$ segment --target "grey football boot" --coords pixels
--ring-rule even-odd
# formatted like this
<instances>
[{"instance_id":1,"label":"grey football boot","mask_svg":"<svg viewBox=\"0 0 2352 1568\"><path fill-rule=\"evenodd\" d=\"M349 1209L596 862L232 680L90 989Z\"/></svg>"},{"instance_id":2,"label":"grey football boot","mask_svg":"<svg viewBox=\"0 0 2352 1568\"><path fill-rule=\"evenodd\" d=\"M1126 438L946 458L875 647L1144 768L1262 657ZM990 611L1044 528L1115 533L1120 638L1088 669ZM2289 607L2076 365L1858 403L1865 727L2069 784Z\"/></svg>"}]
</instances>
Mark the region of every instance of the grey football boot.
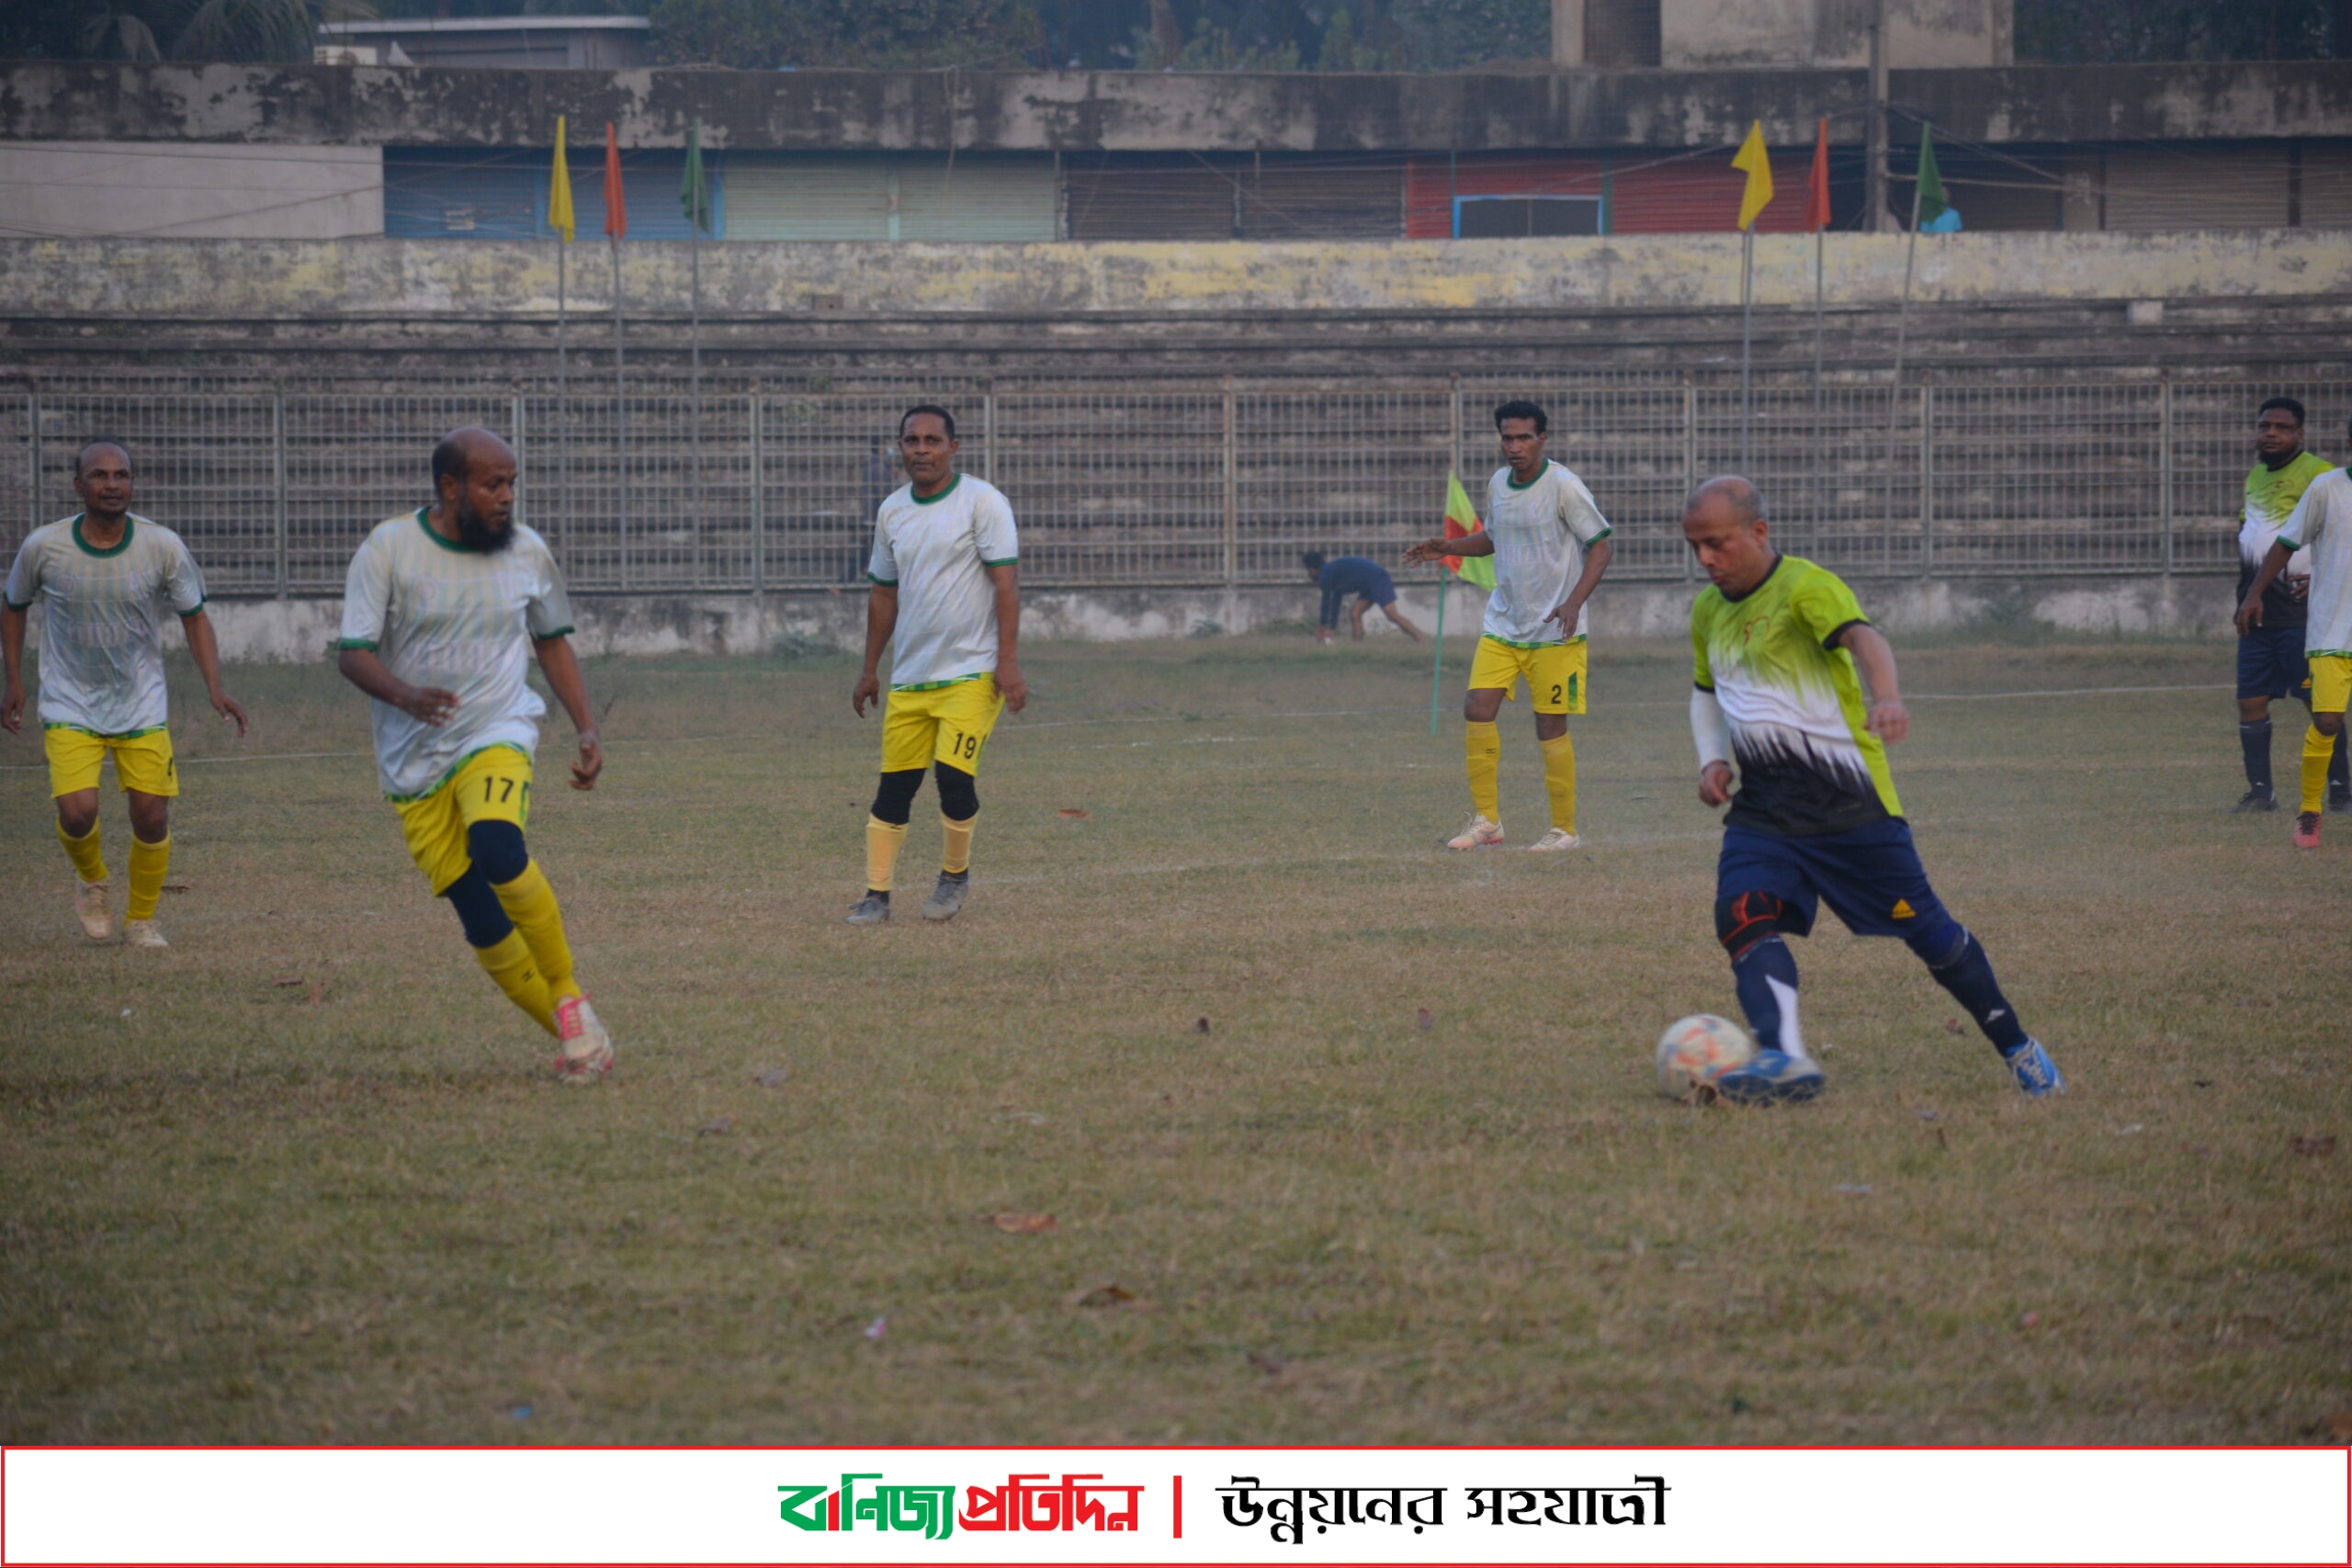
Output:
<instances>
[{"instance_id":1,"label":"grey football boot","mask_svg":"<svg viewBox=\"0 0 2352 1568\"><path fill-rule=\"evenodd\" d=\"M891 916L888 894L869 891L853 908L846 917L847 923L862 925L887 923Z\"/></svg>"},{"instance_id":2,"label":"grey football boot","mask_svg":"<svg viewBox=\"0 0 2352 1568\"><path fill-rule=\"evenodd\" d=\"M953 919L964 905L969 884L969 873L953 874L942 871L930 897L920 911L922 919L932 921L944 921Z\"/></svg>"}]
</instances>

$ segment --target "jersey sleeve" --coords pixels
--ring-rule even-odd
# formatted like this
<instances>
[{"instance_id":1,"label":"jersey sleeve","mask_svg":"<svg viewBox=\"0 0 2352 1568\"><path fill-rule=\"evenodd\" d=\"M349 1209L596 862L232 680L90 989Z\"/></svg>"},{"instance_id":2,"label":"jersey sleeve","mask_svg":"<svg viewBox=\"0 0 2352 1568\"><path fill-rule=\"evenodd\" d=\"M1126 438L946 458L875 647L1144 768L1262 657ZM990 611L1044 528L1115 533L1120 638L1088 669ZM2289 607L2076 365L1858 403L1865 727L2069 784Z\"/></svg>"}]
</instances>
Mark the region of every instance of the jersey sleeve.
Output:
<instances>
[{"instance_id":1,"label":"jersey sleeve","mask_svg":"<svg viewBox=\"0 0 2352 1568\"><path fill-rule=\"evenodd\" d=\"M1588 487L1574 475L1563 472L1558 488L1560 522L1586 547L1610 536L1613 530L1600 510Z\"/></svg>"},{"instance_id":2,"label":"jersey sleeve","mask_svg":"<svg viewBox=\"0 0 2352 1568\"><path fill-rule=\"evenodd\" d=\"M1690 631L1694 663L1693 682L1700 691L1713 693L1715 685L1709 656L1704 621L1699 604L1694 604L1690 618Z\"/></svg>"},{"instance_id":3,"label":"jersey sleeve","mask_svg":"<svg viewBox=\"0 0 2352 1568\"><path fill-rule=\"evenodd\" d=\"M2315 542L2324 522L2325 505L2313 505L2315 499L2335 487L2327 483L2328 476L2323 475L2308 486L2276 537L2276 542L2292 553L2301 550Z\"/></svg>"},{"instance_id":4,"label":"jersey sleeve","mask_svg":"<svg viewBox=\"0 0 2352 1568\"><path fill-rule=\"evenodd\" d=\"M44 552L39 536L26 538L17 555L6 581L5 598L9 608L19 611L27 610L38 596L41 584L41 568Z\"/></svg>"},{"instance_id":5,"label":"jersey sleeve","mask_svg":"<svg viewBox=\"0 0 2352 1568\"><path fill-rule=\"evenodd\" d=\"M568 593L551 552L542 543L539 547L539 571L533 593L526 605L526 623L532 638L544 642L570 635L575 629Z\"/></svg>"},{"instance_id":6,"label":"jersey sleeve","mask_svg":"<svg viewBox=\"0 0 2352 1568\"><path fill-rule=\"evenodd\" d=\"M164 591L175 612L183 618L194 615L204 607L206 597L200 570L185 541L175 534L170 536L170 547L163 578Z\"/></svg>"},{"instance_id":7,"label":"jersey sleeve","mask_svg":"<svg viewBox=\"0 0 2352 1568\"><path fill-rule=\"evenodd\" d=\"M989 568L1017 563L1019 553L1016 524L1010 504L1001 493L990 491L979 498L974 509L973 525L974 537L983 565Z\"/></svg>"},{"instance_id":8,"label":"jersey sleeve","mask_svg":"<svg viewBox=\"0 0 2352 1568\"><path fill-rule=\"evenodd\" d=\"M1826 649L1834 649L1843 633L1852 626L1871 624L1849 587L1832 572L1816 569L1791 594L1789 604L1799 624Z\"/></svg>"},{"instance_id":9,"label":"jersey sleeve","mask_svg":"<svg viewBox=\"0 0 2352 1568\"><path fill-rule=\"evenodd\" d=\"M867 571L870 581L880 586L897 587L899 572L888 523L877 519L873 547Z\"/></svg>"},{"instance_id":10,"label":"jersey sleeve","mask_svg":"<svg viewBox=\"0 0 2352 1568\"><path fill-rule=\"evenodd\" d=\"M390 610L392 576L389 547L379 528L364 540L347 570L343 615L337 644L338 649L373 650L381 644Z\"/></svg>"}]
</instances>

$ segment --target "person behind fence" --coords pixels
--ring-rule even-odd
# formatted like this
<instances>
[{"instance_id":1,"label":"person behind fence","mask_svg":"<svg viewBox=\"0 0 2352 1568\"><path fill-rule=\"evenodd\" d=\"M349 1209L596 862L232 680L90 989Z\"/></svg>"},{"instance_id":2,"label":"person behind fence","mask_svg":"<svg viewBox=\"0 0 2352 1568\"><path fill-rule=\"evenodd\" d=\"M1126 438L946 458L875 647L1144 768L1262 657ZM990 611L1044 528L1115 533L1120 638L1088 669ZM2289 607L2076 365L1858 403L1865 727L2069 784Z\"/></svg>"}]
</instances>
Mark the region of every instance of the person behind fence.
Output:
<instances>
[{"instance_id":1,"label":"person behind fence","mask_svg":"<svg viewBox=\"0 0 2352 1568\"><path fill-rule=\"evenodd\" d=\"M1318 645L1334 641L1342 604L1353 596L1349 611L1352 641L1364 640L1364 618L1367 608L1374 606L1416 642L1424 640L1420 629L1397 609L1397 594L1388 570L1369 558L1351 556L1327 558L1321 552L1308 551L1301 558L1309 581L1321 591L1317 637Z\"/></svg>"},{"instance_id":2,"label":"person behind fence","mask_svg":"<svg viewBox=\"0 0 2352 1568\"><path fill-rule=\"evenodd\" d=\"M2272 773L2270 703L2291 694L2311 705L2313 671L2303 648L2311 581L2310 550L2297 552L2264 592L2261 622L2240 634L2236 660L2236 693L2246 791L2233 808L2237 814L2278 810ZM2304 446L2305 408L2294 398L2280 396L2265 400L2257 413L2256 444L2258 460L2246 476L2238 540L2240 564L2237 592L2244 599L2273 542L2312 481L2333 467ZM2346 741L2336 737L2328 767L2326 809L2339 812L2352 806L2352 772L2347 772Z\"/></svg>"},{"instance_id":3,"label":"person behind fence","mask_svg":"<svg viewBox=\"0 0 2352 1568\"><path fill-rule=\"evenodd\" d=\"M2037 1098L2063 1091L2065 1084L2046 1050L2028 1033L1997 982L1983 945L1946 910L1928 883L1892 783L1884 749L1909 733L1892 650L1845 583L1826 569L1772 547L1762 499L1750 480L1732 475L1702 483L1687 501L1682 532L1710 582L1690 610L1695 673L1690 716L1700 763L1698 798L1710 808L1728 805L1717 869L1715 931L1731 961L1737 997L1757 1039L1754 1057L1716 1080L1717 1090L1736 1102L1812 1099L1825 1084L1799 1029L1797 964L1785 938L1808 934L1824 900L1854 934L1899 937L1986 1034L2025 1095Z\"/></svg>"},{"instance_id":4,"label":"person behind fence","mask_svg":"<svg viewBox=\"0 0 2352 1568\"><path fill-rule=\"evenodd\" d=\"M216 636L207 615L201 574L187 547L175 533L130 511L135 483L130 455L121 441L99 439L85 444L74 458L73 483L84 507L76 515L34 529L20 547L6 582L0 633L6 679L0 726L20 734L26 700L21 677L29 609L38 601L44 608L38 707L57 818L56 831L77 874L74 909L85 936L102 942L112 933L108 875L102 853L99 812L102 763L111 755L119 788L126 795L131 829L124 942L149 950L169 945L154 920L170 859L169 806L180 791L168 725L168 696L163 655L164 606L175 611L212 707L243 737L248 716L223 688Z\"/></svg>"},{"instance_id":5,"label":"person behind fence","mask_svg":"<svg viewBox=\"0 0 2352 1568\"><path fill-rule=\"evenodd\" d=\"M883 713L881 773L866 827L867 891L847 916L850 924L887 923L896 864L926 768L936 773L943 826L943 866L921 916L935 922L952 919L965 904L978 802L975 782L986 742L1004 708L1022 712L1028 694L1017 662L1019 615L1017 528L1009 502L995 487L955 468L959 445L950 412L929 403L908 410L899 423L899 456L910 481L888 496L880 508L868 572L871 581L864 665L851 698L860 718L877 702ZM891 685L882 698L878 667L886 649L892 651Z\"/></svg>"},{"instance_id":6,"label":"person behind fence","mask_svg":"<svg viewBox=\"0 0 2352 1568\"><path fill-rule=\"evenodd\" d=\"M1436 536L1411 546L1402 557L1407 566L1436 562L1449 557L1493 556L1494 581L1464 697L1465 765L1472 804L1469 822L1446 846L1460 852L1499 844L1504 838L1499 804L1499 711L1523 678L1528 687L1550 808L1551 829L1528 850L1549 852L1577 848L1576 759L1566 716L1587 711L1587 604L1611 559L1611 526L1587 487L1573 472L1544 456L1549 417L1535 402L1514 400L1497 406L1493 413L1505 465L1490 476L1485 529L1457 538Z\"/></svg>"},{"instance_id":7,"label":"person behind fence","mask_svg":"<svg viewBox=\"0 0 2352 1568\"><path fill-rule=\"evenodd\" d=\"M545 539L513 517L517 459L506 442L486 429L465 426L444 436L430 457L434 501L376 525L349 566L339 643L339 672L369 696L380 788L398 811L409 852L436 897L447 898L480 964L513 1003L562 1044L554 1069L562 1083L591 1083L611 1072L614 1043L579 984L558 897L526 841L542 703L526 678L533 657L577 730L578 755L571 769L573 789L593 790L603 768L600 736L573 649L569 598Z\"/></svg>"}]
</instances>

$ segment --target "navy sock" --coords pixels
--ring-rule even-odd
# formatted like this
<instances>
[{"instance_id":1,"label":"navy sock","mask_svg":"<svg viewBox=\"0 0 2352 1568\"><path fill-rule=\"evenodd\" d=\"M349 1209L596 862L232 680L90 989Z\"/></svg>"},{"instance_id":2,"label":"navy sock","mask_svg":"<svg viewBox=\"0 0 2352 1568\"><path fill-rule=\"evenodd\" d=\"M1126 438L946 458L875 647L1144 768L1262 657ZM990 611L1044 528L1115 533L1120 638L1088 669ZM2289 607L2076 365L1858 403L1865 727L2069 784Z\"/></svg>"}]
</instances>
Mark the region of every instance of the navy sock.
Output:
<instances>
[{"instance_id":1,"label":"navy sock","mask_svg":"<svg viewBox=\"0 0 2352 1568\"><path fill-rule=\"evenodd\" d=\"M1760 1051L1781 1051L1802 1056L1805 1052L1794 1014L1798 975L1792 953L1781 935L1773 934L1757 942L1732 960L1737 996Z\"/></svg>"},{"instance_id":2,"label":"navy sock","mask_svg":"<svg viewBox=\"0 0 2352 1568\"><path fill-rule=\"evenodd\" d=\"M1964 1008L1996 1048L2006 1055L2025 1043L2029 1037L1998 985L1984 948L1973 934L1961 931L1962 941L1945 962L1928 961L1931 975Z\"/></svg>"},{"instance_id":3,"label":"navy sock","mask_svg":"<svg viewBox=\"0 0 2352 1568\"><path fill-rule=\"evenodd\" d=\"M2241 722L2239 728L2245 774L2251 789L2267 793L2273 790L2271 758L2272 726L2267 717L2259 722L2251 724Z\"/></svg>"},{"instance_id":4,"label":"navy sock","mask_svg":"<svg viewBox=\"0 0 2352 1568\"><path fill-rule=\"evenodd\" d=\"M2347 736L2352 730L2337 733L2327 773L2328 783L2337 792L2352 788L2352 756L2347 756Z\"/></svg>"}]
</instances>

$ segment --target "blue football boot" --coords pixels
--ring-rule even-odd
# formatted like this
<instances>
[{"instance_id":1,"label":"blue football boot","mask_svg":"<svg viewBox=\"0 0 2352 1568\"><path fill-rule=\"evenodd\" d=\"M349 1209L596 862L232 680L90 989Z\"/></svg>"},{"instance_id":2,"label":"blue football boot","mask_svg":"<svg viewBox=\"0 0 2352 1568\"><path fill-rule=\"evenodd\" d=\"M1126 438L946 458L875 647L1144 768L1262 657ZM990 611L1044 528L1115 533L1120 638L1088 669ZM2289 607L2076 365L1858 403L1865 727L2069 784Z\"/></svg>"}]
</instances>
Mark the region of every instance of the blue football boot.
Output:
<instances>
[{"instance_id":1,"label":"blue football boot","mask_svg":"<svg viewBox=\"0 0 2352 1568\"><path fill-rule=\"evenodd\" d=\"M1823 1092L1825 1077L1815 1062L1775 1050L1760 1050L1745 1065L1719 1075L1713 1085L1726 1100L1746 1104L1811 1100Z\"/></svg>"},{"instance_id":2,"label":"blue football boot","mask_svg":"<svg viewBox=\"0 0 2352 1568\"><path fill-rule=\"evenodd\" d=\"M2064 1092L2066 1087L2064 1078L2045 1049L2038 1041L2030 1038L2002 1057L2013 1073L2019 1089L2029 1097L2041 1098Z\"/></svg>"}]
</instances>

